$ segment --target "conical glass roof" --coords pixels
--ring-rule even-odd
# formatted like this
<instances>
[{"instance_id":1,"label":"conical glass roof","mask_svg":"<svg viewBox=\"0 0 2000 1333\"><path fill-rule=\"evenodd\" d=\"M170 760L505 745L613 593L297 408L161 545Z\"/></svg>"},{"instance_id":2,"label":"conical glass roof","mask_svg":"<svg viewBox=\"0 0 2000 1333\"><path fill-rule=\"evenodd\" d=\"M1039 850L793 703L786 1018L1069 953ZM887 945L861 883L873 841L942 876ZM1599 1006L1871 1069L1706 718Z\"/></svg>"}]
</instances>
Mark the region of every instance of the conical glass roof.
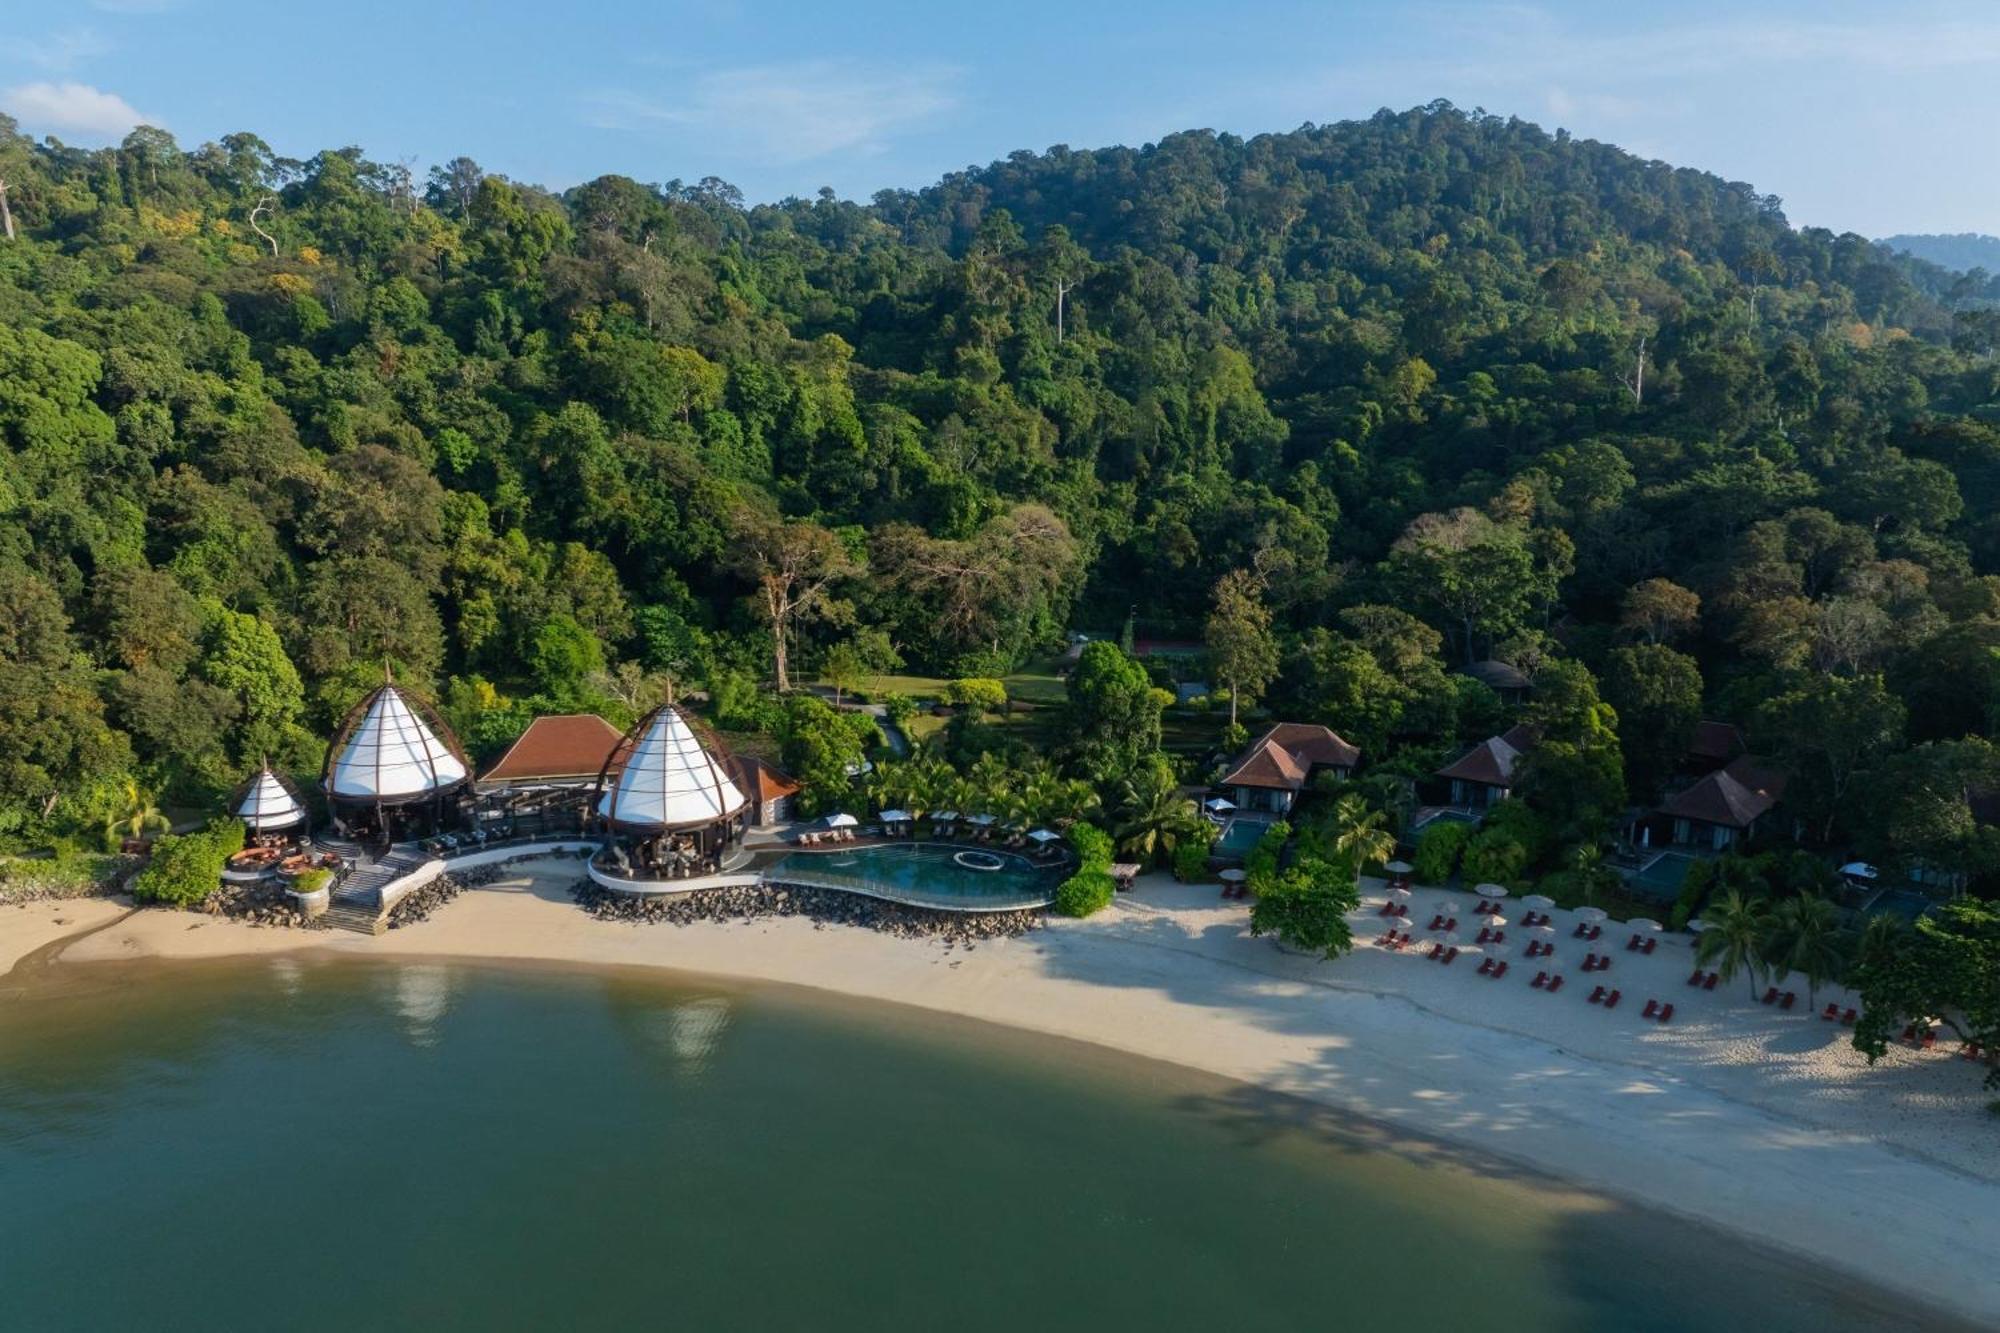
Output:
<instances>
[{"instance_id":1,"label":"conical glass roof","mask_svg":"<svg viewBox=\"0 0 2000 1333\"><path fill-rule=\"evenodd\" d=\"M657 711L633 747L613 785L600 799L597 812L615 823L627 826L675 828L707 824L735 814L744 808L747 800L723 767L710 755L677 709L669 705Z\"/></svg>"},{"instance_id":2,"label":"conical glass roof","mask_svg":"<svg viewBox=\"0 0 2000 1333\"><path fill-rule=\"evenodd\" d=\"M306 811L273 771L267 767L260 770L248 785L234 813L247 824L252 832L289 828L306 819Z\"/></svg>"},{"instance_id":3,"label":"conical glass roof","mask_svg":"<svg viewBox=\"0 0 2000 1333\"><path fill-rule=\"evenodd\" d=\"M342 800L398 801L429 795L462 782L468 774L463 764L418 715L395 686L384 686L376 692L359 723L353 728L329 775L328 794Z\"/></svg>"}]
</instances>

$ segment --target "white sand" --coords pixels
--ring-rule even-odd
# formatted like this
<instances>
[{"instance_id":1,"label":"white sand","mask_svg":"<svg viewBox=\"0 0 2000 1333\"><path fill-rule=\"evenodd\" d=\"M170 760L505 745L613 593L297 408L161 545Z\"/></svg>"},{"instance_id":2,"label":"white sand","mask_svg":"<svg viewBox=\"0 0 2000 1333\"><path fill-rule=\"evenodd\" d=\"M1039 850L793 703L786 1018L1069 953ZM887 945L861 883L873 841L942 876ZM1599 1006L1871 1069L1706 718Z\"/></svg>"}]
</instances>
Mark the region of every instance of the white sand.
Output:
<instances>
[{"instance_id":1,"label":"white sand","mask_svg":"<svg viewBox=\"0 0 2000 1333\"><path fill-rule=\"evenodd\" d=\"M1244 905L1152 878L1101 916L967 949L788 919L678 927L597 922L566 899L574 868L528 866L516 877L469 892L425 923L376 938L264 929L165 912L141 912L64 950L64 963L140 957L188 958L318 948L334 953L633 964L788 983L928 1008L1093 1042L1302 1095L1528 1163L1596 1190L1700 1218L1990 1322L2000 1314L2000 1121L1985 1113L1979 1070L1946 1050L1895 1053L1872 1070L1848 1045L1847 1031L1808 1009L1804 992L1788 1015L1749 1001L1745 980L1705 993L1684 985L1693 965L1686 940L1665 937L1651 957L1628 953L1615 925L1595 947L1571 940L1568 914L1555 914L1564 990L1551 996L1528 985L1546 962L1518 959L1499 982L1478 976L1472 951L1449 967L1366 944L1337 964L1290 955L1248 935ZM1601 979L1625 992L1616 1013L1585 1002L1596 977L1578 971L1586 946L1610 951L1615 964ZM1668 1027L1640 1018L1646 999L1658 997L1678 1008ZM14 951L14 916L0 911L0 961ZM1441 893L1420 891L1410 916L1421 928ZM1384 929L1372 901L1357 924L1365 941Z\"/></svg>"},{"instance_id":2,"label":"white sand","mask_svg":"<svg viewBox=\"0 0 2000 1333\"><path fill-rule=\"evenodd\" d=\"M129 899L86 898L39 900L22 903L0 903L0 978L4 978L25 956L54 942L103 925L132 909Z\"/></svg>"}]
</instances>

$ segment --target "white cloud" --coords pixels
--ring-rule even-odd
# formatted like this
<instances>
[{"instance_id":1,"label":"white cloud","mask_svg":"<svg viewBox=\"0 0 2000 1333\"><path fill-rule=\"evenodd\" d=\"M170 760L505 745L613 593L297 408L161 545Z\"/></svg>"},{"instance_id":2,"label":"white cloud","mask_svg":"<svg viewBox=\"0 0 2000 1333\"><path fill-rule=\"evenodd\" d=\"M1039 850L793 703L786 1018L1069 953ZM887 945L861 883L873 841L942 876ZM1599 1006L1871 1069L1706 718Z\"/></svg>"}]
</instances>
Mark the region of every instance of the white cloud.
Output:
<instances>
[{"instance_id":1,"label":"white cloud","mask_svg":"<svg viewBox=\"0 0 2000 1333\"><path fill-rule=\"evenodd\" d=\"M139 123L158 123L144 116L118 95L78 82L35 82L0 91L0 106L20 121L25 129L42 132L85 134L105 138L119 137Z\"/></svg>"},{"instance_id":2,"label":"white cloud","mask_svg":"<svg viewBox=\"0 0 2000 1333\"><path fill-rule=\"evenodd\" d=\"M585 101L586 122L600 128L637 132L691 131L709 149L777 165L804 162L842 152L879 153L896 134L954 108L959 102L949 87L959 72L943 65L886 71L845 62L806 61L712 71L695 77L681 97L669 99L622 91L593 95Z\"/></svg>"}]
</instances>

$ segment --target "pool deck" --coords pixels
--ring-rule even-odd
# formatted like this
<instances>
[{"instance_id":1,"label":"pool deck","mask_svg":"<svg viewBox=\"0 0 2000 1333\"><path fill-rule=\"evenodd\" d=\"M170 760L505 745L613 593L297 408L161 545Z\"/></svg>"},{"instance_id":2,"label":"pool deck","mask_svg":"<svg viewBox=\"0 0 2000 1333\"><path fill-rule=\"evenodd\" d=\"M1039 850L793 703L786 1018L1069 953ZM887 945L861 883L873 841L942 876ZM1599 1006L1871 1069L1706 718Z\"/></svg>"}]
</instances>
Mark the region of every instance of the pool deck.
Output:
<instances>
[{"instance_id":1,"label":"pool deck","mask_svg":"<svg viewBox=\"0 0 2000 1333\"><path fill-rule=\"evenodd\" d=\"M671 880L647 879L617 875L598 866L594 859L585 867L589 879L608 891L631 896L652 897L687 894L717 889L769 884L846 893L936 911L970 914L1036 910L1052 904L1055 874L1068 864L1068 857L1039 861L1017 849L985 843L964 843L877 837L815 847L802 847L776 839L762 840L741 865L719 874ZM971 899L961 894L933 893L860 874L845 874L831 868L834 858L859 852L928 847L1021 860L1037 871L1048 871L1048 887L1013 894L995 893ZM791 863L795 857L828 858L829 870L805 869Z\"/></svg>"}]
</instances>

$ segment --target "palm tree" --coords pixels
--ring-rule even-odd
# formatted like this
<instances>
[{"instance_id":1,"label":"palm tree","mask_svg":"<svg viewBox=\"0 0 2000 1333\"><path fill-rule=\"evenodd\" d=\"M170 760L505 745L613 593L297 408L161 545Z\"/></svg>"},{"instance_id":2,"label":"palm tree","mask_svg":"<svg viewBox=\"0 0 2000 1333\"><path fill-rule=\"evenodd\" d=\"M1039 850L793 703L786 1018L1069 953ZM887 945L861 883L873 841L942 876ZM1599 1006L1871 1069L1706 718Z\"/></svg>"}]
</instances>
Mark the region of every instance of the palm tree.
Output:
<instances>
[{"instance_id":1,"label":"palm tree","mask_svg":"<svg viewBox=\"0 0 2000 1333\"><path fill-rule=\"evenodd\" d=\"M1839 976L1848 958L1847 942L1836 907L1829 901L1815 895L1801 895L1782 902L1771 916L1766 958L1787 972L1798 971L1808 979L1809 1007L1816 1007L1816 986Z\"/></svg>"},{"instance_id":2,"label":"palm tree","mask_svg":"<svg viewBox=\"0 0 2000 1333\"><path fill-rule=\"evenodd\" d=\"M1364 866L1385 862L1395 853L1396 839L1387 826L1387 816L1383 811L1371 808L1362 796L1352 793L1336 799L1330 814L1331 847L1337 859L1344 859L1351 864L1357 884Z\"/></svg>"},{"instance_id":3,"label":"palm tree","mask_svg":"<svg viewBox=\"0 0 2000 1333\"><path fill-rule=\"evenodd\" d=\"M1739 971L1748 971L1753 999L1769 935L1770 914L1767 904L1762 899L1746 899L1739 891L1731 889L1704 914L1708 926L1697 939L1696 958L1701 965L1714 967L1725 980L1732 980Z\"/></svg>"},{"instance_id":4,"label":"palm tree","mask_svg":"<svg viewBox=\"0 0 2000 1333\"><path fill-rule=\"evenodd\" d=\"M1857 965L1865 965L1888 958L1901 944L1909 928L1901 919L1887 913L1880 913L1869 917L1855 940L1852 962Z\"/></svg>"},{"instance_id":5,"label":"palm tree","mask_svg":"<svg viewBox=\"0 0 2000 1333\"><path fill-rule=\"evenodd\" d=\"M138 839L167 831L171 824L137 783L128 780L124 783L117 808L119 813L106 820L103 834L106 851L118 852L126 839Z\"/></svg>"},{"instance_id":6,"label":"palm tree","mask_svg":"<svg viewBox=\"0 0 2000 1333\"><path fill-rule=\"evenodd\" d=\"M1150 862L1160 855L1170 855L1181 839L1194 833L1201 822L1194 801L1182 794L1170 767L1163 762L1145 766L1122 784L1120 806L1122 817L1117 833L1119 850Z\"/></svg>"}]
</instances>

